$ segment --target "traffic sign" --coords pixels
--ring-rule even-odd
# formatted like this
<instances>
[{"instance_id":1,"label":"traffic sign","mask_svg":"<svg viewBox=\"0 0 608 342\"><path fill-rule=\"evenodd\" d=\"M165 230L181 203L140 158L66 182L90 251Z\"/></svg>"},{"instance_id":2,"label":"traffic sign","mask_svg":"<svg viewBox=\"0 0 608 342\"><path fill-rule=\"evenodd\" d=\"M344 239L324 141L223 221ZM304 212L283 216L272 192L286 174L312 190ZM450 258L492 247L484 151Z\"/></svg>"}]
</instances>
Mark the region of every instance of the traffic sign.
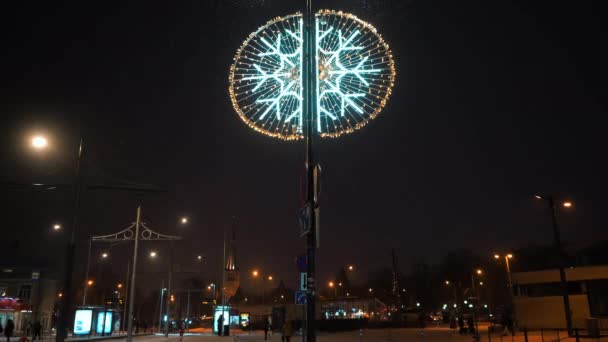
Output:
<instances>
[{"instance_id":1,"label":"traffic sign","mask_svg":"<svg viewBox=\"0 0 608 342\"><path fill-rule=\"evenodd\" d=\"M296 263L297 267L300 272L306 272L307 270L307 259L306 255L302 254L303 255L299 255L296 259Z\"/></svg>"},{"instance_id":2,"label":"traffic sign","mask_svg":"<svg viewBox=\"0 0 608 342\"><path fill-rule=\"evenodd\" d=\"M302 291L306 291L307 289L307 273L303 272L301 272L300 275L300 290Z\"/></svg>"},{"instance_id":3,"label":"traffic sign","mask_svg":"<svg viewBox=\"0 0 608 342\"><path fill-rule=\"evenodd\" d=\"M304 291L297 291L295 294L295 304L301 305L305 305L307 303L306 296L306 292Z\"/></svg>"}]
</instances>

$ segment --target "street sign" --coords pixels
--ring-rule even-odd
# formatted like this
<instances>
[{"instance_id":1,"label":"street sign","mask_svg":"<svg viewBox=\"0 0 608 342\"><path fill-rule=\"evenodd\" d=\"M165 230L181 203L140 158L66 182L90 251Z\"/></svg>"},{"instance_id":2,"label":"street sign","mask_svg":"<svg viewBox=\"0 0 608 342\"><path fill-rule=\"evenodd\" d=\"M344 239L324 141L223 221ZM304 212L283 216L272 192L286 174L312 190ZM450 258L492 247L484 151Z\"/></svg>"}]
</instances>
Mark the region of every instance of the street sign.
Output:
<instances>
[{"instance_id":1,"label":"street sign","mask_svg":"<svg viewBox=\"0 0 608 342\"><path fill-rule=\"evenodd\" d=\"M300 233L300 237L304 237L310 230L310 226L311 208L310 204L306 204L306 205L298 210L298 218L301 230Z\"/></svg>"},{"instance_id":2,"label":"street sign","mask_svg":"<svg viewBox=\"0 0 608 342\"><path fill-rule=\"evenodd\" d=\"M306 291L307 289L307 273L305 272L301 272L300 275L300 291Z\"/></svg>"},{"instance_id":3,"label":"street sign","mask_svg":"<svg viewBox=\"0 0 608 342\"><path fill-rule=\"evenodd\" d=\"M296 264L299 271L300 272L306 272L308 267L307 266L307 259L306 255L302 254L303 255L299 255L296 259Z\"/></svg>"},{"instance_id":4,"label":"street sign","mask_svg":"<svg viewBox=\"0 0 608 342\"><path fill-rule=\"evenodd\" d=\"M307 303L306 296L307 295L305 291L297 291L295 294L295 304L301 305L305 305Z\"/></svg>"}]
</instances>

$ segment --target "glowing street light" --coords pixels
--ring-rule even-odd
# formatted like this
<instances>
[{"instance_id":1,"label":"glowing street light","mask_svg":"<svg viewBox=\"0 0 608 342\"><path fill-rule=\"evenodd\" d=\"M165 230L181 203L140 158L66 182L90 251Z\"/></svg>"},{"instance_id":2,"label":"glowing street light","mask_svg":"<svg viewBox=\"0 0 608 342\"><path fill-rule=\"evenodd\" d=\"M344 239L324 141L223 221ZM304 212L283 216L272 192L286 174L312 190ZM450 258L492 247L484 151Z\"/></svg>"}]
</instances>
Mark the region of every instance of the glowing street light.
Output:
<instances>
[{"instance_id":1,"label":"glowing street light","mask_svg":"<svg viewBox=\"0 0 608 342\"><path fill-rule=\"evenodd\" d=\"M450 281L448 280L446 280L445 283L445 285L450 285Z\"/></svg>"},{"instance_id":2,"label":"glowing street light","mask_svg":"<svg viewBox=\"0 0 608 342\"><path fill-rule=\"evenodd\" d=\"M573 336L573 326L568 288L566 279L565 270L566 259L561 240L560 233L557 222L557 206L553 196L547 196L535 195L535 198L539 200L543 200L548 206L550 210L552 223L553 236L555 247L559 254L559 269L561 293L563 302L566 325L569 336ZM560 204L561 206L567 209L572 208L573 202L567 201Z\"/></svg>"},{"instance_id":3,"label":"glowing street light","mask_svg":"<svg viewBox=\"0 0 608 342\"><path fill-rule=\"evenodd\" d=\"M39 135L32 137L31 142L31 144L34 149L41 150L47 147L48 145L48 141L46 137Z\"/></svg>"},{"instance_id":4,"label":"glowing street light","mask_svg":"<svg viewBox=\"0 0 608 342\"><path fill-rule=\"evenodd\" d=\"M252 272L252 276L254 277L258 277L259 275L259 271L257 270L253 270Z\"/></svg>"},{"instance_id":5,"label":"glowing street light","mask_svg":"<svg viewBox=\"0 0 608 342\"><path fill-rule=\"evenodd\" d=\"M57 231L62 229L62 226L59 224L57 223L52 226L53 230Z\"/></svg>"},{"instance_id":6,"label":"glowing street light","mask_svg":"<svg viewBox=\"0 0 608 342\"><path fill-rule=\"evenodd\" d=\"M108 258L109 254L107 252L103 252L101 255L102 258L104 259Z\"/></svg>"},{"instance_id":7,"label":"glowing street light","mask_svg":"<svg viewBox=\"0 0 608 342\"><path fill-rule=\"evenodd\" d=\"M268 280L271 281L273 280L273 276L271 274L269 277L268 275Z\"/></svg>"},{"instance_id":8,"label":"glowing street light","mask_svg":"<svg viewBox=\"0 0 608 342\"><path fill-rule=\"evenodd\" d=\"M354 266L353 265L349 265L348 268L349 271L353 271L354 270Z\"/></svg>"},{"instance_id":9,"label":"glowing street light","mask_svg":"<svg viewBox=\"0 0 608 342\"><path fill-rule=\"evenodd\" d=\"M483 271L481 269L477 269L476 272L477 275L479 275L483 274Z\"/></svg>"},{"instance_id":10,"label":"glowing street light","mask_svg":"<svg viewBox=\"0 0 608 342\"><path fill-rule=\"evenodd\" d=\"M332 288L335 286L334 282L330 281L328 284L329 287Z\"/></svg>"},{"instance_id":11,"label":"glowing street light","mask_svg":"<svg viewBox=\"0 0 608 342\"><path fill-rule=\"evenodd\" d=\"M203 257L202 255L198 255L197 258L199 261L202 261Z\"/></svg>"},{"instance_id":12,"label":"glowing street light","mask_svg":"<svg viewBox=\"0 0 608 342\"><path fill-rule=\"evenodd\" d=\"M189 221L187 217L183 217L180 219L180 223L184 225L188 223Z\"/></svg>"},{"instance_id":13,"label":"glowing street light","mask_svg":"<svg viewBox=\"0 0 608 342\"><path fill-rule=\"evenodd\" d=\"M92 280L88 280L87 283L88 286L92 286L94 283L94 281Z\"/></svg>"},{"instance_id":14,"label":"glowing street light","mask_svg":"<svg viewBox=\"0 0 608 342\"><path fill-rule=\"evenodd\" d=\"M123 285L122 283L118 283L117 286L118 289L120 289L124 286Z\"/></svg>"},{"instance_id":15,"label":"glowing street light","mask_svg":"<svg viewBox=\"0 0 608 342\"><path fill-rule=\"evenodd\" d=\"M151 251L149 254L150 257L153 258L157 257L157 252L155 251Z\"/></svg>"}]
</instances>

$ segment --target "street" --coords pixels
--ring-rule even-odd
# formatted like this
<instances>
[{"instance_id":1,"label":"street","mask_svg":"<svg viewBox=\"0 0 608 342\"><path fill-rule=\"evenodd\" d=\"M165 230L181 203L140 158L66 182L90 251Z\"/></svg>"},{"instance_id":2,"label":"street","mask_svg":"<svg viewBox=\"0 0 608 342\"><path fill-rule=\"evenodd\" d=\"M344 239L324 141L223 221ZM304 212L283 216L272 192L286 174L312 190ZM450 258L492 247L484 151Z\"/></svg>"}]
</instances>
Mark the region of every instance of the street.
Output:
<instances>
[{"instance_id":1,"label":"street","mask_svg":"<svg viewBox=\"0 0 608 342\"><path fill-rule=\"evenodd\" d=\"M410 342L439 342L443 341L458 342L470 342L473 338L469 335L454 335L451 330L444 328L427 328L423 330L417 329L379 329L337 333L320 333L316 339L320 342L398 342L403 341ZM211 336L207 334L193 334L184 336L184 342L222 342L235 341L252 342L265 341L262 331L253 332L241 332L233 336L227 337ZM576 338L566 338L562 331L559 341L555 332L546 332L542 337L538 331L528 335L527 342L549 342L553 341L576 342ZM488 340L487 331L482 331L482 342L526 342L522 332L515 336L500 336L496 333ZM158 335L152 336L141 336L133 339L138 342L179 342L179 336L172 335L168 338ZM282 336L278 333L274 333L268 341L280 342ZM581 339L581 341L608 341L608 336L600 339ZM107 339L107 341L126 342L125 338ZM293 336L291 342L302 342L300 336ZM10 342L16 342L18 338L12 338ZM44 341L55 341L50 338Z\"/></svg>"}]
</instances>

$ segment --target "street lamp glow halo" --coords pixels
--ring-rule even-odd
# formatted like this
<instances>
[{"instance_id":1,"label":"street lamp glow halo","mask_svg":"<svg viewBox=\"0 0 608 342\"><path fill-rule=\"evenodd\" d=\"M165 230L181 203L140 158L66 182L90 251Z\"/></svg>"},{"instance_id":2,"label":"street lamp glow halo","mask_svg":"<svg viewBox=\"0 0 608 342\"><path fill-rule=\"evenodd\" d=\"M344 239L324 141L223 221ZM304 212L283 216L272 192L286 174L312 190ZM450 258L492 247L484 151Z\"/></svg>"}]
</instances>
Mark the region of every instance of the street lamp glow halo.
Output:
<instances>
[{"instance_id":1,"label":"street lamp glow halo","mask_svg":"<svg viewBox=\"0 0 608 342\"><path fill-rule=\"evenodd\" d=\"M38 149L38 150L46 148L48 145L48 139L44 136L40 135L36 135L31 138L31 144L34 149Z\"/></svg>"},{"instance_id":2,"label":"street lamp glow halo","mask_svg":"<svg viewBox=\"0 0 608 342\"><path fill-rule=\"evenodd\" d=\"M317 136L335 138L362 128L379 114L390 96L395 79L395 63L389 46L373 26L351 14L340 11L322 10L315 14L317 47L315 45L317 89L317 114L312 123ZM300 12L272 19L249 35L237 51L229 73L229 93L234 109L242 120L251 128L269 136L285 140L300 140L304 138L303 129L306 114L303 110L304 95L303 90L303 21Z\"/></svg>"}]
</instances>

